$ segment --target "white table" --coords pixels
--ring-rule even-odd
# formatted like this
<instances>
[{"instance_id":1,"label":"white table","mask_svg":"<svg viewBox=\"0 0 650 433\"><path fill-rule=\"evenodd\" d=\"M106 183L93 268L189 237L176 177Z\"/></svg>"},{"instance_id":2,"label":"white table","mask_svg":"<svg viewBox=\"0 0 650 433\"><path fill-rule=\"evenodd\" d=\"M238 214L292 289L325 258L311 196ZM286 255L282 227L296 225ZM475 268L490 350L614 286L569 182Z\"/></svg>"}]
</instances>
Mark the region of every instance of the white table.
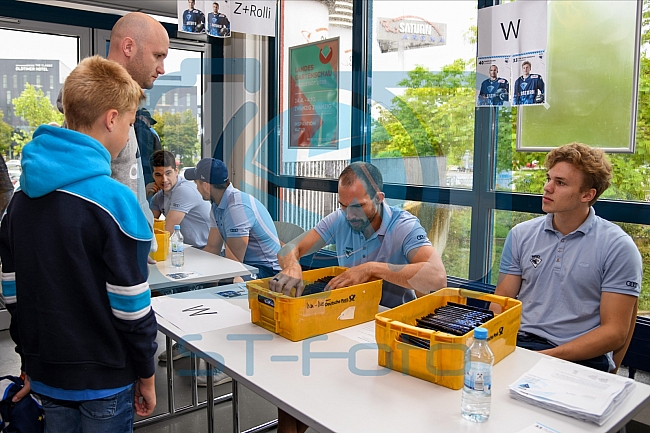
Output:
<instances>
[{"instance_id":1,"label":"white table","mask_svg":"<svg viewBox=\"0 0 650 433\"><path fill-rule=\"evenodd\" d=\"M601 427L539 408L510 398L507 387L545 355L519 348L494 367L491 417L485 424L475 424L464 420L460 414L461 391L453 390L377 366L377 348L357 342L353 335L374 334L374 323L370 322L301 342L292 342L250 323L246 323L200 333L200 341L195 337L184 344L193 352L224 369L233 379L233 404L236 411L236 382L240 382L269 401L322 433L333 432L422 432L426 431L455 432L515 433L538 422L562 433L597 432L616 432L650 403L650 386L638 383L632 394L606 424ZM157 316L161 332L180 340L188 334L164 318L165 314ZM214 294L209 290L190 292L195 299L214 299ZM222 300L216 302L230 303L244 308L245 299Z\"/></svg>"},{"instance_id":2,"label":"white table","mask_svg":"<svg viewBox=\"0 0 650 433\"><path fill-rule=\"evenodd\" d=\"M167 260L148 265L149 269L148 282L151 290L156 290L186 286L187 285L213 282L223 279L247 275L258 272L257 268L252 267L230 259L200 250L185 243L184 250L184 266L176 267L171 265L171 254L168 255ZM167 373L167 385L168 407L165 413L138 421L134 424L138 427L177 416L184 413L198 409L202 406L198 401L198 395L196 386L196 377L192 376L192 403L188 406L178 408L175 403L174 394L173 371L173 362L171 358L171 350L172 342L169 335L166 339L166 349L168 356L166 369ZM180 273L195 273L189 278L176 279L169 277L168 274L177 274ZM192 365L196 371L196 361L192 355ZM230 394L220 399L225 401L231 398ZM213 393L211 388L209 394Z\"/></svg>"},{"instance_id":3,"label":"white table","mask_svg":"<svg viewBox=\"0 0 650 433\"><path fill-rule=\"evenodd\" d=\"M149 275L148 282L150 286L154 290L208 282L212 282L223 279L247 275L257 272L257 268L252 267L230 259L203 251L186 244L184 249L185 253L184 266L180 267L171 266L171 253L168 255L167 260L158 262L155 264L149 264ZM194 272L200 275L182 279L172 279L166 275L180 272L188 273Z\"/></svg>"}]
</instances>

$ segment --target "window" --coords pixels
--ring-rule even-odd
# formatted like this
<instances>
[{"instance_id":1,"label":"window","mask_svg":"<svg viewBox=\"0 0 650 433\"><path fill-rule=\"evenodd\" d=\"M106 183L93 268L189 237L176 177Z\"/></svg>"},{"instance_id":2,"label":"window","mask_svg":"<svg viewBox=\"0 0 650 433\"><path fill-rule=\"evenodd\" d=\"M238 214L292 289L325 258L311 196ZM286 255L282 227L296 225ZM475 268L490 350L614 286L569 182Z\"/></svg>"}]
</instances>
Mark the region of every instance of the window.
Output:
<instances>
[{"instance_id":1,"label":"window","mask_svg":"<svg viewBox=\"0 0 650 433\"><path fill-rule=\"evenodd\" d=\"M411 185L446 186L454 188L472 188L473 176L474 116L474 100L475 76L473 62L476 55L476 4L464 1L425 2L417 1L392 2L372 1L372 36L371 71L373 78L371 124L372 139L370 160L388 175L386 182Z\"/></svg>"},{"instance_id":2,"label":"window","mask_svg":"<svg viewBox=\"0 0 650 433\"><path fill-rule=\"evenodd\" d=\"M90 54L89 48L90 40L88 31L75 27L23 20L16 24L3 24L4 28L0 29L0 38L3 42L0 46L0 69L12 74L12 91L7 90L7 104L0 104L0 109L5 115L4 121L14 129L20 129L24 135L13 148L7 143L0 142L0 152L5 152L10 159L20 158L20 147L30 141L34 131L40 124L52 122L62 123L64 117L55 106L55 100L61 88L60 79L64 80L77 63L82 51L85 56ZM29 121L22 117L21 113L15 110L11 97L16 98L32 98L46 101L48 108L40 111L40 117L30 117ZM8 87L8 75L3 75L3 89ZM46 92L42 84L48 81L52 84ZM33 92L25 93L28 84L32 86Z\"/></svg>"},{"instance_id":3,"label":"window","mask_svg":"<svg viewBox=\"0 0 650 433\"><path fill-rule=\"evenodd\" d=\"M147 96L145 107L157 122L153 127L161 138L163 149L168 150L179 157L180 161L179 168L194 166L202 157L201 149L204 121L201 111L202 102L204 98L203 73L203 64L207 49L191 50L179 43L173 42L165 62L166 73L155 80L153 88L144 92ZM184 110L178 109L179 94L187 91L187 102L192 102L191 96L194 95L194 104L187 104ZM196 84L191 87L181 86L181 82L192 82ZM191 74L186 77L180 74Z\"/></svg>"},{"instance_id":4,"label":"window","mask_svg":"<svg viewBox=\"0 0 650 433\"><path fill-rule=\"evenodd\" d=\"M7 78L8 78L6 74L3 74L2 82L3 88L4 89L6 89L8 85L8 81Z\"/></svg>"},{"instance_id":5,"label":"window","mask_svg":"<svg viewBox=\"0 0 650 433\"><path fill-rule=\"evenodd\" d=\"M327 1L319 2L298 0L282 1L281 45L284 49L280 56L279 109L284 120L280 130L280 174L289 176L299 172L308 177L336 179L341 170L350 162L352 87L351 63L352 41L352 0ZM333 57L332 63L310 62L314 55L318 58L320 48ZM323 46L299 47L300 53L291 50L303 45L319 43L324 40L330 41ZM304 72L298 75L292 69L302 68ZM320 74L320 80L311 77ZM297 76L303 77L297 82Z\"/></svg>"},{"instance_id":6,"label":"window","mask_svg":"<svg viewBox=\"0 0 650 433\"><path fill-rule=\"evenodd\" d=\"M186 96L186 106L189 107L191 106L191 95L188 93Z\"/></svg>"}]
</instances>

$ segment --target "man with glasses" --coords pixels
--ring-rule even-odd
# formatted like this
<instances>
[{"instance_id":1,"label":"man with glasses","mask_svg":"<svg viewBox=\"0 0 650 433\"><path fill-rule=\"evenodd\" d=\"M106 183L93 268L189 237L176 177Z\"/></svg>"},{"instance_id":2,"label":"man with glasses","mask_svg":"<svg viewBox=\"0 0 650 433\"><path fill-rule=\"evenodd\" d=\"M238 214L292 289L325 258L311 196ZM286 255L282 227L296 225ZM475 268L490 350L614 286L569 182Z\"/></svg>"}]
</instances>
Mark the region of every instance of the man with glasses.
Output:
<instances>
[{"instance_id":1,"label":"man with glasses","mask_svg":"<svg viewBox=\"0 0 650 433\"><path fill-rule=\"evenodd\" d=\"M289 296L292 288L296 287L296 296L300 296L304 289L300 257L317 251L328 244L335 244L339 265L351 268L330 281L327 288L331 290L362 283L377 278L384 280L381 304L390 308L447 286L446 272L438 252L434 249L418 219L410 213L386 204L382 176L377 167L365 162L354 162L344 169L339 177L338 188L340 209L328 215L311 230L285 245L277 255L283 271L270 280L270 289ZM307 426L278 408L278 433L305 432Z\"/></svg>"}]
</instances>

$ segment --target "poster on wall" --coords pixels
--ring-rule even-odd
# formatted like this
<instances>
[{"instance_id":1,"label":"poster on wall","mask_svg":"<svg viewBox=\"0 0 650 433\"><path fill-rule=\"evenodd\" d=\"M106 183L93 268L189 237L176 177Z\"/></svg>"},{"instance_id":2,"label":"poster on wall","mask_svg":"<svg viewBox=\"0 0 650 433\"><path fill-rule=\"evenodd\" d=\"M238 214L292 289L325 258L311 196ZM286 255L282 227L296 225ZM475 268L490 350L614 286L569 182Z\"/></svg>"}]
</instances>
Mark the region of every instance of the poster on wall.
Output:
<instances>
[{"instance_id":1,"label":"poster on wall","mask_svg":"<svg viewBox=\"0 0 650 433\"><path fill-rule=\"evenodd\" d=\"M537 105L547 103L545 96L547 91L543 78L546 74L547 22L547 1L519 1L480 9L478 13L478 41L476 106Z\"/></svg>"},{"instance_id":2,"label":"poster on wall","mask_svg":"<svg viewBox=\"0 0 650 433\"><path fill-rule=\"evenodd\" d=\"M231 12L230 8L232 1L222 0L217 1L206 1L204 10L209 11L206 20L206 31L209 36L220 38L225 38L230 37L231 33L231 21L230 23Z\"/></svg>"},{"instance_id":3,"label":"poster on wall","mask_svg":"<svg viewBox=\"0 0 650 433\"><path fill-rule=\"evenodd\" d=\"M276 0L239 1L227 0L177 0L178 26L178 36L196 39L196 35L202 35L205 41L205 34L213 37L222 38L231 37L231 32L235 32L266 36L275 36L276 28Z\"/></svg>"},{"instance_id":4,"label":"poster on wall","mask_svg":"<svg viewBox=\"0 0 650 433\"><path fill-rule=\"evenodd\" d=\"M334 38L289 48L289 54L290 82L289 93L290 112L289 121L290 136L289 147L298 148L338 148L339 116L338 102L339 98L339 38Z\"/></svg>"},{"instance_id":5,"label":"poster on wall","mask_svg":"<svg viewBox=\"0 0 650 433\"><path fill-rule=\"evenodd\" d=\"M205 16L204 11L199 7L203 7L203 1L198 7L196 0L178 0L177 4L178 18L178 31L189 34L205 34Z\"/></svg>"}]
</instances>

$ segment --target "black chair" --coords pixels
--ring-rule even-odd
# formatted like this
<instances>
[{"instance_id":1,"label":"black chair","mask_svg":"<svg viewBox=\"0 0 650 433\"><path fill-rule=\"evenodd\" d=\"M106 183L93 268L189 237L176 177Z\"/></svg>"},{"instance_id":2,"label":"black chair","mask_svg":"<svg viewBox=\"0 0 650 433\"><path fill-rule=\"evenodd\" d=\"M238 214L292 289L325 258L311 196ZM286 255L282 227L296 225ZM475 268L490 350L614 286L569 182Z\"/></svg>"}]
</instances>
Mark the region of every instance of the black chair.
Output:
<instances>
[{"instance_id":1,"label":"black chair","mask_svg":"<svg viewBox=\"0 0 650 433\"><path fill-rule=\"evenodd\" d=\"M636 325L634 331L630 344L621 364L628 368L628 376L633 379L637 369L640 370L650 372L650 317L637 317Z\"/></svg>"}]
</instances>

